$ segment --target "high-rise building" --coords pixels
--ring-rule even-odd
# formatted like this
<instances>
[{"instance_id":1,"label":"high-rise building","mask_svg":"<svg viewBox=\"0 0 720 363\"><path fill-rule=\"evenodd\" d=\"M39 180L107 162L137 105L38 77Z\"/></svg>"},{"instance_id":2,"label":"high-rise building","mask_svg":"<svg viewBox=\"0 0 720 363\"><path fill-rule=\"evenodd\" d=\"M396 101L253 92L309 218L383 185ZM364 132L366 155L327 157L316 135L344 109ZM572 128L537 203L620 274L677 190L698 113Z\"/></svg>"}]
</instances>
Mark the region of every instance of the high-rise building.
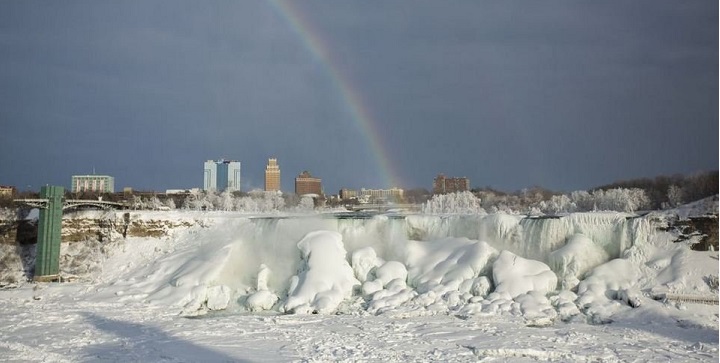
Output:
<instances>
[{"instance_id":1,"label":"high-rise building","mask_svg":"<svg viewBox=\"0 0 720 363\"><path fill-rule=\"evenodd\" d=\"M442 194L459 192L468 191L470 190L470 183L468 177L447 177L440 173L433 181L433 194Z\"/></svg>"},{"instance_id":2,"label":"high-rise building","mask_svg":"<svg viewBox=\"0 0 720 363\"><path fill-rule=\"evenodd\" d=\"M71 182L71 192L75 193L78 192L87 192L110 193L114 193L114 177L105 175L73 175Z\"/></svg>"},{"instance_id":3,"label":"high-rise building","mask_svg":"<svg viewBox=\"0 0 720 363\"><path fill-rule=\"evenodd\" d=\"M300 195L311 194L322 195L321 179L314 177L307 171L303 171L299 176L295 178L295 194Z\"/></svg>"},{"instance_id":4,"label":"high-rise building","mask_svg":"<svg viewBox=\"0 0 720 363\"><path fill-rule=\"evenodd\" d=\"M280 191L281 187L280 178L281 174L279 166L276 158L270 158L266 167L265 176L265 191Z\"/></svg>"},{"instance_id":5,"label":"high-rise building","mask_svg":"<svg viewBox=\"0 0 720 363\"><path fill-rule=\"evenodd\" d=\"M203 189L208 190L223 191L227 190L232 191L240 191L241 181L241 163L237 161L222 160L209 160L204 163L204 176Z\"/></svg>"}]
</instances>

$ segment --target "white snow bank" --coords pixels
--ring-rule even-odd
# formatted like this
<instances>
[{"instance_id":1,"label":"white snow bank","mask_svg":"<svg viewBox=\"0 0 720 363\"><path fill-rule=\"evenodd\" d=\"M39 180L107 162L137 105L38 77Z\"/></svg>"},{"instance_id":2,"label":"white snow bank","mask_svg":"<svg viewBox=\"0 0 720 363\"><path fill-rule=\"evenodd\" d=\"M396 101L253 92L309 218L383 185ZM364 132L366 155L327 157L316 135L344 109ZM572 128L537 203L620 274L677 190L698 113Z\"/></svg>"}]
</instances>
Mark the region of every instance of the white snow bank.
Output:
<instances>
[{"instance_id":1,"label":"white snow bank","mask_svg":"<svg viewBox=\"0 0 720 363\"><path fill-rule=\"evenodd\" d=\"M247 309L254 312L271 309L280 298L274 293L268 290L268 282L272 272L269 267L261 263L257 278L257 291L254 293L249 295L245 301L245 305Z\"/></svg>"},{"instance_id":2,"label":"white snow bank","mask_svg":"<svg viewBox=\"0 0 720 363\"><path fill-rule=\"evenodd\" d=\"M611 321L610 317L623 307L617 300L624 300L632 306L640 306L640 294L632 289L639 276L637 267L628 260L624 259L615 259L593 269L584 280L579 283L577 304L594 323L605 323Z\"/></svg>"},{"instance_id":3,"label":"white snow bank","mask_svg":"<svg viewBox=\"0 0 720 363\"><path fill-rule=\"evenodd\" d=\"M542 292L535 290L524 294L522 294L514 298L514 301L519 304L519 307L523 316L526 320L526 324L533 326L546 326L553 323L558 314L551 304L549 299Z\"/></svg>"},{"instance_id":4,"label":"white snow bank","mask_svg":"<svg viewBox=\"0 0 720 363\"><path fill-rule=\"evenodd\" d=\"M595 268L578 286L578 294L581 298L588 293L603 295L609 290L610 297L615 297L614 293L620 290L629 288L634 284L637 279L637 268L629 261L625 259L615 259Z\"/></svg>"},{"instance_id":5,"label":"white snow bank","mask_svg":"<svg viewBox=\"0 0 720 363\"><path fill-rule=\"evenodd\" d=\"M278 296L271 292L266 290L260 290L255 293L251 294L246 300L245 305L249 310L254 312L273 309L272 308L278 300Z\"/></svg>"},{"instance_id":6,"label":"white snow bank","mask_svg":"<svg viewBox=\"0 0 720 363\"><path fill-rule=\"evenodd\" d=\"M388 261L381 266L376 269L374 273L376 280L381 281L384 287L390 282L397 279L404 282L406 281L408 273L406 267L402 263L395 261Z\"/></svg>"},{"instance_id":7,"label":"white snow bank","mask_svg":"<svg viewBox=\"0 0 720 363\"><path fill-rule=\"evenodd\" d=\"M352 253L352 257L351 260L353 269L355 273L355 277L361 282L367 281L370 273L373 269L385 263L382 259L378 258L376 252L373 248L368 246L368 247L361 248Z\"/></svg>"},{"instance_id":8,"label":"white snow bank","mask_svg":"<svg viewBox=\"0 0 720 363\"><path fill-rule=\"evenodd\" d=\"M686 219L693 217L708 215L718 215L718 195L710 197L706 198L690 203L680 206L673 210L670 210L670 212L674 212L680 219Z\"/></svg>"},{"instance_id":9,"label":"white snow bank","mask_svg":"<svg viewBox=\"0 0 720 363\"><path fill-rule=\"evenodd\" d=\"M579 282L586 272L599 265L608 261L609 257L605 251L586 236L582 234L574 234L568 241L566 245L550 253L548 257L548 263L550 267L560 278L561 287L568 290L574 288Z\"/></svg>"},{"instance_id":10,"label":"white snow bank","mask_svg":"<svg viewBox=\"0 0 720 363\"><path fill-rule=\"evenodd\" d=\"M448 238L430 242L408 241L406 264L408 268L408 281L410 286L414 287L421 294L432 290L439 294L453 290L457 291L463 282L488 273L490 261L497 255L497 251L486 242L470 240L466 238Z\"/></svg>"},{"instance_id":11,"label":"white snow bank","mask_svg":"<svg viewBox=\"0 0 720 363\"><path fill-rule=\"evenodd\" d=\"M287 299L281 308L282 311L293 313L306 313L313 312L326 313L334 311L343 300L352 296L353 287L361 283L355 278L353 270L346 260L346 252L342 242L342 235L336 232L328 231L315 231L307 234L297 245L301 252L303 265L299 274L293 277Z\"/></svg>"},{"instance_id":12,"label":"white snow bank","mask_svg":"<svg viewBox=\"0 0 720 363\"><path fill-rule=\"evenodd\" d=\"M514 254L508 251L502 251L493 264L492 269L493 279L496 285L495 293L506 293L512 298L533 291L537 291L541 293L547 293L556 289L557 283L557 277L546 264L538 261L525 259Z\"/></svg>"}]
</instances>

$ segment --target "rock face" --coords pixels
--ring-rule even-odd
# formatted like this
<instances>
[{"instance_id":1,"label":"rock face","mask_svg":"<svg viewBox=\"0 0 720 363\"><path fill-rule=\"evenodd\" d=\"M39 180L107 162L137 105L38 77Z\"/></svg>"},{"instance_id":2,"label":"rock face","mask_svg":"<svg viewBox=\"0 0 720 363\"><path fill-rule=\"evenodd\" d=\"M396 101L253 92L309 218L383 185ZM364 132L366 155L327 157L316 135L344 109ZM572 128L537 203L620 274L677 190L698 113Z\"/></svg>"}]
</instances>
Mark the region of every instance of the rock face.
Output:
<instances>
[{"instance_id":1,"label":"rock face","mask_svg":"<svg viewBox=\"0 0 720 363\"><path fill-rule=\"evenodd\" d=\"M24 245L36 243L37 237L37 224L35 221L27 220L0 220L0 244L17 244Z\"/></svg>"},{"instance_id":2,"label":"rock face","mask_svg":"<svg viewBox=\"0 0 720 363\"><path fill-rule=\"evenodd\" d=\"M127 237L142 237L161 238L169 236L172 231L179 227L189 227L200 222L192 220L156 219L141 219L132 215L132 212L114 211L91 211L87 213L70 213L63 216L61 236L60 269L65 276L90 276L100 268L101 258L106 252L104 246L109 242L121 240ZM19 220L0 218L0 286L7 286L32 277L35 263L35 252L38 230L38 224L36 219Z\"/></svg>"},{"instance_id":3,"label":"rock face","mask_svg":"<svg viewBox=\"0 0 720 363\"><path fill-rule=\"evenodd\" d=\"M182 226L188 227L193 224L188 221L175 221L167 219L159 220L134 220L129 212L112 212L106 215L96 216L64 216L62 223L62 234L61 239L63 243L70 243L94 240L102 242L118 238L131 237L144 237L161 238L167 236L172 229ZM0 220L0 244L35 244L37 239L37 222L33 220Z\"/></svg>"},{"instance_id":4,"label":"rock face","mask_svg":"<svg viewBox=\"0 0 720 363\"><path fill-rule=\"evenodd\" d=\"M691 246L693 250L702 251L706 251L712 249L717 251L719 247L718 236L718 215L703 216L689 217L688 219L676 220L669 228L678 231L679 237L676 242L681 242L690 241L694 242Z\"/></svg>"}]
</instances>

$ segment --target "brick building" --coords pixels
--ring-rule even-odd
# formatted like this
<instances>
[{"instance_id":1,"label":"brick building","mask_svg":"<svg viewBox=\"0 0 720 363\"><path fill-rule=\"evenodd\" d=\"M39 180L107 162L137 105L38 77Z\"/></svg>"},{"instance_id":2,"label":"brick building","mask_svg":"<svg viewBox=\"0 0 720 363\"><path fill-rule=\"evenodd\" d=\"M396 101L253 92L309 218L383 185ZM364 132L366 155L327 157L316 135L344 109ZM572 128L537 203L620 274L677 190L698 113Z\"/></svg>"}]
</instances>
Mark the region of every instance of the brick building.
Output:
<instances>
[{"instance_id":1,"label":"brick building","mask_svg":"<svg viewBox=\"0 0 720 363\"><path fill-rule=\"evenodd\" d=\"M307 171L303 171L299 176L295 178L295 193L298 195L315 194L320 196L324 194L322 192L321 179L314 177Z\"/></svg>"},{"instance_id":2,"label":"brick building","mask_svg":"<svg viewBox=\"0 0 720 363\"><path fill-rule=\"evenodd\" d=\"M468 191L470 190L470 183L468 177L447 177L440 173L433 181L433 194L443 194L459 192Z\"/></svg>"}]
</instances>

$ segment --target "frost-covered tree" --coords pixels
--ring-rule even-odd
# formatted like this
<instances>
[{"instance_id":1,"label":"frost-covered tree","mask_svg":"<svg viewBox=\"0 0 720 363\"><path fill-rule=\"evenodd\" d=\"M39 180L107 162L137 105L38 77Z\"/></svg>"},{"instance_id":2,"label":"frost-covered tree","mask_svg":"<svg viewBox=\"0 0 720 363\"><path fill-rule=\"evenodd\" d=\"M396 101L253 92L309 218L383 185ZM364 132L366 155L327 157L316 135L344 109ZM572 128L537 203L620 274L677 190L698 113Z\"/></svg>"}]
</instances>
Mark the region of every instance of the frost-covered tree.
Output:
<instances>
[{"instance_id":1,"label":"frost-covered tree","mask_svg":"<svg viewBox=\"0 0 720 363\"><path fill-rule=\"evenodd\" d=\"M481 200L471 193L472 192L463 192L446 194L436 195L422 206L423 213L432 214L484 214L485 210L481 206Z\"/></svg>"},{"instance_id":2,"label":"frost-covered tree","mask_svg":"<svg viewBox=\"0 0 720 363\"><path fill-rule=\"evenodd\" d=\"M167 208L171 210L175 210L176 209L176 205L174 200L172 199L174 198L169 198L165 200L165 203L164 203Z\"/></svg>"},{"instance_id":3,"label":"frost-covered tree","mask_svg":"<svg viewBox=\"0 0 720 363\"><path fill-rule=\"evenodd\" d=\"M222 208L222 202L220 196L217 191L212 189L205 191L204 196L204 202L205 210L218 210Z\"/></svg>"},{"instance_id":4,"label":"frost-covered tree","mask_svg":"<svg viewBox=\"0 0 720 363\"><path fill-rule=\"evenodd\" d=\"M683 204L684 202L684 190L676 185L671 185L668 189L667 195L669 207L673 208Z\"/></svg>"},{"instance_id":5,"label":"frost-covered tree","mask_svg":"<svg viewBox=\"0 0 720 363\"><path fill-rule=\"evenodd\" d=\"M270 213L284 210L285 206L285 201L280 193L253 192L248 196L234 199L234 207L236 210L248 213Z\"/></svg>"},{"instance_id":6,"label":"frost-covered tree","mask_svg":"<svg viewBox=\"0 0 720 363\"><path fill-rule=\"evenodd\" d=\"M226 190L222 193L221 193L218 199L218 203L219 203L218 209L225 211L233 211L235 208L235 201L233 193L230 190Z\"/></svg>"},{"instance_id":7,"label":"frost-covered tree","mask_svg":"<svg viewBox=\"0 0 720 363\"><path fill-rule=\"evenodd\" d=\"M208 200L207 193L200 191L192 191L186 198L183 204L183 208L191 210L213 210L215 205Z\"/></svg>"},{"instance_id":8,"label":"frost-covered tree","mask_svg":"<svg viewBox=\"0 0 720 363\"><path fill-rule=\"evenodd\" d=\"M145 202L141 196L133 195L132 208L135 210L142 210L146 208L147 207Z\"/></svg>"},{"instance_id":9,"label":"frost-covered tree","mask_svg":"<svg viewBox=\"0 0 720 363\"><path fill-rule=\"evenodd\" d=\"M597 210L615 211L624 212L632 212L649 207L650 201L644 190L637 188L617 188L604 191L600 190L597 190L592 193L592 198L594 199Z\"/></svg>"},{"instance_id":10,"label":"frost-covered tree","mask_svg":"<svg viewBox=\"0 0 720 363\"><path fill-rule=\"evenodd\" d=\"M159 210L164 209L165 205L156 195L153 195L146 203L146 207L152 210Z\"/></svg>"},{"instance_id":11,"label":"frost-covered tree","mask_svg":"<svg viewBox=\"0 0 720 363\"><path fill-rule=\"evenodd\" d=\"M297 210L300 211L312 211L314 208L314 201L312 197L307 196L303 196L300 200L299 205L298 203Z\"/></svg>"},{"instance_id":12,"label":"frost-covered tree","mask_svg":"<svg viewBox=\"0 0 720 363\"><path fill-rule=\"evenodd\" d=\"M550 200L538 202L538 208L543 212L547 214L570 213L577 211L577 206L568 195L562 195L557 195L551 196Z\"/></svg>"},{"instance_id":13,"label":"frost-covered tree","mask_svg":"<svg viewBox=\"0 0 720 363\"><path fill-rule=\"evenodd\" d=\"M242 212L253 213L258 211L258 203L252 198L248 196L242 197L237 199L235 205L236 210Z\"/></svg>"},{"instance_id":14,"label":"frost-covered tree","mask_svg":"<svg viewBox=\"0 0 720 363\"><path fill-rule=\"evenodd\" d=\"M258 208L258 212L268 213L280 211L284 209L285 202L281 195L281 194L273 192L261 192L253 195L253 198L256 200Z\"/></svg>"},{"instance_id":15,"label":"frost-covered tree","mask_svg":"<svg viewBox=\"0 0 720 363\"><path fill-rule=\"evenodd\" d=\"M576 210L579 212L591 211L595 209L595 202L592 196L589 192L585 191L573 191L570 195L571 202L576 206Z\"/></svg>"}]
</instances>

